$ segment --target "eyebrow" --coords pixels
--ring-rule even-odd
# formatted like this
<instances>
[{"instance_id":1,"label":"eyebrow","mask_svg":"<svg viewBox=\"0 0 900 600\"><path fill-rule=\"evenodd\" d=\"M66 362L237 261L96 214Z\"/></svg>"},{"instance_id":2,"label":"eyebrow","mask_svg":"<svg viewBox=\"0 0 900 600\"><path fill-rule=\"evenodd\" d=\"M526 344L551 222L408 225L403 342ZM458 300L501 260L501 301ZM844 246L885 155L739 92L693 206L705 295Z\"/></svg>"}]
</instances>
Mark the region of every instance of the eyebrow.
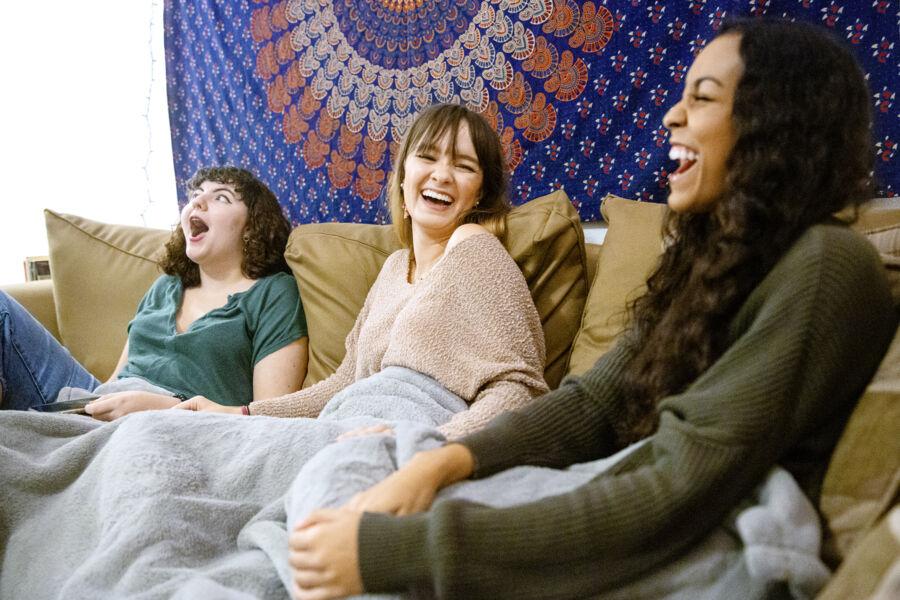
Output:
<instances>
[{"instance_id":1,"label":"eyebrow","mask_svg":"<svg viewBox=\"0 0 900 600\"><path fill-rule=\"evenodd\" d=\"M226 192L235 197L235 193L229 188L225 186L214 188L208 191L211 193ZM192 196L197 194L204 193L203 189L199 187L193 189L190 193Z\"/></svg>"},{"instance_id":2,"label":"eyebrow","mask_svg":"<svg viewBox=\"0 0 900 600\"><path fill-rule=\"evenodd\" d=\"M229 187L221 186L223 187L214 188L210 191L215 192L226 192L230 195L235 195L235 194Z\"/></svg>"},{"instance_id":3,"label":"eyebrow","mask_svg":"<svg viewBox=\"0 0 900 600\"><path fill-rule=\"evenodd\" d=\"M440 151L434 143L422 143L416 148L415 152L429 152L431 153ZM468 161L480 167L480 164L477 158L469 154L458 152L453 153L455 159L460 159Z\"/></svg>"},{"instance_id":4,"label":"eyebrow","mask_svg":"<svg viewBox=\"0 0 900 600\"><path fill-rule=\"evenodd\" d=\"M722 82L716 78L712 76L704 76L699 78L693 82L693 87L695 90L705 81L709 81L719 86L725 88Z\"/></svg>"}]
</instances>

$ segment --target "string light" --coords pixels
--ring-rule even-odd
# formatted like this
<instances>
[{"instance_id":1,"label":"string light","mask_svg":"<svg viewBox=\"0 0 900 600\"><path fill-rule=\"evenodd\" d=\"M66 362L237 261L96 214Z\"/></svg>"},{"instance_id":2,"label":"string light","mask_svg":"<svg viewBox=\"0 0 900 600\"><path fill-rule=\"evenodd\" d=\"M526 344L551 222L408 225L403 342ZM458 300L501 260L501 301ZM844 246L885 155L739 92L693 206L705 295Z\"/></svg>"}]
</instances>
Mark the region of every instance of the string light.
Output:
<instances>
[{"instance_id":1,"label":"string light","mask_svg":"<svg viewBox=\"0 0 900 600\"><path fill-rule=\"evenodd\" d=\"M153 130L150 118L153 92L156 80L156 65L157 61L154 50L154 34L157 24L157 18L159 3L153 0L151 6L148 41L150 61L150 80L149 87L146 97L145 110L143 114L147 130L147 154L142 168L144 173L146 196L146 203L140 213L142 225L147 226L146 216L155 203L153 199L150 170L153 151Z\"/></svg>"}]
</instances>

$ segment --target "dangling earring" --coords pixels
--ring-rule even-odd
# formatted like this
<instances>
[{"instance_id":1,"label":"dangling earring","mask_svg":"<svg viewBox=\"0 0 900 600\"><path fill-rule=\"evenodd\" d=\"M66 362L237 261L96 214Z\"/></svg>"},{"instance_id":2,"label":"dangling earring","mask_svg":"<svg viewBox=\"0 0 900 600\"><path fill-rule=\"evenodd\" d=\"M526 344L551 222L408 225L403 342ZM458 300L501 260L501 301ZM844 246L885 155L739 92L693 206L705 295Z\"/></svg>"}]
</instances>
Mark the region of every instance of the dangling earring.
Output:
<instances>
[{"instance_id":1,"label":"dangling earring","mask_svg":"<svg viewBox=\"0 0 900 600\"><path fill-rule=\"evenodd\" d=\"M243 245L243 252L245 256L247 254L250 237L246 232L242 237Z\"/></svg>"}]
</instances>

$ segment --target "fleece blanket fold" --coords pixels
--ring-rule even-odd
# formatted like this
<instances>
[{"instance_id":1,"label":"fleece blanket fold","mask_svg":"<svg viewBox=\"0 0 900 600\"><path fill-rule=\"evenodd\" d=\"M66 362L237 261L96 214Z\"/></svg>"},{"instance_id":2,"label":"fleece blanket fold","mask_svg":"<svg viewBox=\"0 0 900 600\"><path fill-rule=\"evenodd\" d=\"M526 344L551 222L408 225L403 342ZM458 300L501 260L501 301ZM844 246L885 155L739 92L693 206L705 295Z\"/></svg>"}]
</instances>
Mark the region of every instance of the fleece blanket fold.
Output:
<instances>
[{"instance_id":1,"label":"fleece blanket fold","mask_svg":"<svg viewBox=\"0 0 900 600\"><path fill-rule=\"evenodd\" d=\"M791 596L798 599L812 599L831 575L819 558L821 531L817 513L789 472L777 466L771 470L763 484L720 525L689 552L632 583L596 596L604 600L717 600L723 598L739 598L746 600ZM294 525L317 507L339 506L356 494L381 480L407 461L416 451L438 445L441 441L426 427L410 425L397 429L394 434L352 438L325 448L303 466L286 497L286 511L289 524ZM511 506L569 492L603 474L644 442L639 442L611 457L570 467L564 470L524 466L507 470L486 479L462 482L441 491L436 501L449 498L463 499L498 508Z\"/></svg>"},{"instance_id":2,"label":"fleece blanket fold","mask_svg":"<svg viewBox=\"0 0 900 600\"><path fill-rule=\"evenodd\" d=\"M337 394L319 419L286 419L216 415L169 410L138 413L105 425L86 417L10 411L0 415L0 599L91 598L287 598L288 592L281 582L286 567L287 537L283 496L305 461L348 429L379 423L435 428L467 405L427 376L406 369L390 368Z\"/></svg>"}]
</instances>

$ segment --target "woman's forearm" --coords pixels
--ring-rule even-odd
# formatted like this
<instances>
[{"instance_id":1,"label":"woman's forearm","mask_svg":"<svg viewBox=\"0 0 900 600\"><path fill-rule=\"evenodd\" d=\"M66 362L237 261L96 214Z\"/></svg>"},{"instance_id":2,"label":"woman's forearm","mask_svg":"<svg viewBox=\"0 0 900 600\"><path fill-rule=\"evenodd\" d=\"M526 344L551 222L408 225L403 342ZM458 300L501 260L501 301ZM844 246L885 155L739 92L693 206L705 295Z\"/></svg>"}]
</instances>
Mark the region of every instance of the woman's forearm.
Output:
<instances>
[{"instance_id":1,"label":"woman's forearm","mask_svg":"<svg viewBox=\"0 0 900 600\"><path fill-rule=\"evenodd\" d=\"M469 478L474 470L474 458L470 450L464 445L457 443L451 443L439 448L418 453L411 460L408 467L421 469L424 476L429 477L434 484L436 491L452 484Z\"/></svg>"}]
</instances>

